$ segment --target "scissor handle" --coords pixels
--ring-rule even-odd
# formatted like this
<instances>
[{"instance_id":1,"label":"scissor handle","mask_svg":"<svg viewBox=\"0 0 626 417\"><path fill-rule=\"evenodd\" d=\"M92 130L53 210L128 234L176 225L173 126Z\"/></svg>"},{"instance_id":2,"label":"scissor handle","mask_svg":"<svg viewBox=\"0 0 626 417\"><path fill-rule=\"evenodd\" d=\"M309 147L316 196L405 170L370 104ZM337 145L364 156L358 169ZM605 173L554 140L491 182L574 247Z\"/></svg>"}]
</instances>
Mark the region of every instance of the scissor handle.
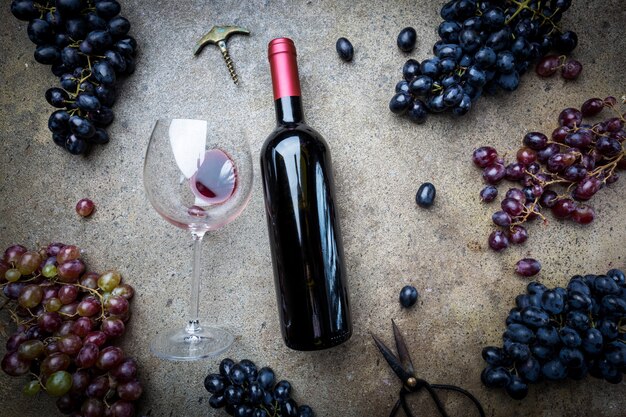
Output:
<instances>
[{"instance_id":1,"label":"scissor handle","mask_svg":"<svg viewBox=\"0 0 626 417\"><path fill-rule=\"evenodd\" d=\"M426 389L433 400L439 412L442 417L450 417L446 411L444 406L435 390L440 389L454 391L464 395L472 401L476 407L481 417L485 417L484 409L478 399L468 391L454 385L440 384L430 384L426 381L421 379L417 379L417 384L412 388L403 387L400 392L400 398L392 410L390 417L394 417L401 406L407 417L414 417L406 401L406 396L413 393L418 393L422 388Z\"/></svg>"}]
</instances>

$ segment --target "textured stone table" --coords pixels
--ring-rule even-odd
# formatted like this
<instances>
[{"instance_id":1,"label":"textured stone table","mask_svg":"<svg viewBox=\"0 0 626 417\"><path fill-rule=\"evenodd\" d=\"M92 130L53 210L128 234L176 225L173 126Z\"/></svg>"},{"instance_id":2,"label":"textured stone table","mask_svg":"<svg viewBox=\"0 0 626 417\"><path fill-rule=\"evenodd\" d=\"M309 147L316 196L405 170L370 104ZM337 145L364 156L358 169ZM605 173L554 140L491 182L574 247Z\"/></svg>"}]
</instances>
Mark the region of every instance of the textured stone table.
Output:
<instances>
[{"instance_id":1,"label":"textured stone table","mask_svg":"<svg viewBox=\"0 0 626 417\"><path fill-rule=\"evenodd\" d=\"M370 330L390 342L392 317L403 330L419 375L432 382L449 382L468 388L484 402L489 417L624 416L626 411L625 387L593 380L533 385L526 400L518 402L482 387L478 378L484 363L480 355L482 346L499 342L506 313L527 282L513 275L513 263L527 254L539 258L545 266L538 279L547 285L563 285L572 274L625 266L626 183L618 182L593 199L598 219L587 228L551 219L549 226L531 225L529 242L497 255L485 248L493 207L479 203L480 175L468 160L472 149L484 143L515 152L524 133L530 130L551 131L561 108L580 105L587 97L625 94L625 14L622 1L578 2L564 18L564 26L577 31L581 42L573 55L585 64L581 78L574 82L526 75L516 93L482 100L465 118L432 117L421 127L389 114L387 104L406 58L425 59L435 41L442 0L366 2L301 1L123 1L123 14L133 23L132 33L141 44L136 73L121 85L115 120L109 131L113 141L84 157L72 157L55 146L45 125L52 110L43 97L47 88L58 84L50 71L33 60L34 45L27 39L26 24L11 17L6 0L0 8L2 61L0 65L0 245L20 242L29 246L55 241L79 244L90 267L100 271L116 267L137 290L124 347L139 359L145 389L141 411L155 417L226 415L209 409L202 381L208 369L216 369L218 360L189 363L166 363L150 355L148 341L167 324L179 324L186 314L191 258L191 238L162 220L147 202L142 185L142 162L152 124L157 117L223 117L225 132L249 141L255 156L275 123L265 45L274 37L291 36L297 44L307 119L326 137L332 150L353 310L354 334L349 342L330 351L311 353L288 351L280 338L260 181L258 177L249 207L236 222L206 238L201 309L209 320L223 324L239 335L228 356L272 366L280 377L293 381L295 399L313 406L318 416L387 416L400 386L371 341ZM214 24L237 24L250 28L254 36L231 38L229 45L242 85L234 87L217 48L207 48L199 58L192 58L192 45ZM21 396L22 381L0 374L0 416L57 416L53 401L42 395L36 402ZM415 191L424 180L437 185L437 201L431 210L418 209L414 202ZM405 55L394 46L398 31L409 24L418 30L418 45L413 54ZM396 299L400 287L411 282L422 296L414 309L403 312ZM355 46L355 59L349 65L338 60L333 45L339 36L349 37ZM85 196L97 203L97 213L87 220L77 217L73 205ZM450 401L456 416L467 416L465 400ZM434 415L430 403L423 400L423 416Z\"/></svg>"}]
</instances>

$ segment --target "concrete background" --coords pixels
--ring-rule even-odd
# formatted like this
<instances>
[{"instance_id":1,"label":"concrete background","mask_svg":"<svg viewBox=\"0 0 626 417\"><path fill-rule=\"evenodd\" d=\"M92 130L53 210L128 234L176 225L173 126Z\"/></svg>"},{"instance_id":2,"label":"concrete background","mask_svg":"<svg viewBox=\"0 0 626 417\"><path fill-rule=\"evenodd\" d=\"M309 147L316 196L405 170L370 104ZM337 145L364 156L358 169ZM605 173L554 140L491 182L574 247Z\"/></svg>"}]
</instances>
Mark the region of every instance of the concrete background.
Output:
<instances>
[{"instance_id":1,"label":"concrete background","mask_svg":"<svg viewBox=\"0 0 626 417\"><path fill-rule=\"evenodd\" d=\"M585 64L581 78L575 82L525 75L517 92L483 100L462 120L433 116L421 127L392 115L386 107L406 58L424 59L432 50L442 1L337 2L329 1L123 1L123 13L133 24L131 33L141 42L136 73L121 85L114 124L108 130L113 141L85 158L71 156L54 145L45 124L52 109L44 100L44 91L58 83L48 69L35 62L25 23L11 17L7 0L0 7L2 62L0 66L0 244L22 243L30 247L54 241L79 244L92 271L117 267L138 292L132 304L133 317L122 345L139 360L145 391L140 410L153 416L217 416L225 413L209 409L202 381L208 369L216 370L219 359L193 363L168 363L150 355L148 341L166 325L182 324L187 312L191 253L191 237L163 221L147 202L142 185L142 163L152 124L158 117L223 118L225 131L249 141L256 158L266 135L275 127L266 49L269 40L280 35L293 37L297 45L307 121L325 136L332 150L351 295L355 333L349 342L328 352L306 353L287 350L280 338L261 187L257 177L250 205L236 222L206 238L201 309L207 319L232 329L239 336L227 356L273 367L279 377L292 381L296 400L312 405L318 416L387 416L400 386L371 341L370 331L391 343L390 319L395 319L405 334L419 376L433 382L447 382L465 387L481 398L489 416L625 416L624 384L615 386L593 379L534 385L524 402L512 401L502 392L483 389L478 378L484 364L480 354L483 345L499 343L506 313L527 283L511 271L516 260L527 255L539 258L544 266L539 279L548 286L562 285L575 273L598 273L624 265L625 182L620 181L593 198L598 220L585 228L550 218L549 226L531 225L529 242L497 255L485 248L494 207L479 203L480 173L469 161L472 149L485 143L512 153L527 130L551 131L561 108L580 105L588 97L625 94L625 13L622 1L578 2L563 18L564 27L577 31L581 42L573 55ZM233 37L228 43L242 84L234 87L217 48L207 48L199 58L192 58L192 44L215 24L238 24L251 29L252 37ZM36 402L21 396L22 382L2 374L0 378L0 416L58 415L52 400L42 395ZM413 54L404 55L394 45L398 31L409 24L418 30L418 44ZM424 180L437 186L437 201L431 210L416 208L413 195ZM396 299L400 287L411 282L422 294L417 307L402 311ZM353 63L340 62L333 45L339 36L348 36L356 49ZM73 205L83 196L95 200L98 211L89 219L78 218ZM464 400L450 399L451 415L469 415ZM421 416L434 415L429 402L423 401Z\"/></svg>"}]
</instances>

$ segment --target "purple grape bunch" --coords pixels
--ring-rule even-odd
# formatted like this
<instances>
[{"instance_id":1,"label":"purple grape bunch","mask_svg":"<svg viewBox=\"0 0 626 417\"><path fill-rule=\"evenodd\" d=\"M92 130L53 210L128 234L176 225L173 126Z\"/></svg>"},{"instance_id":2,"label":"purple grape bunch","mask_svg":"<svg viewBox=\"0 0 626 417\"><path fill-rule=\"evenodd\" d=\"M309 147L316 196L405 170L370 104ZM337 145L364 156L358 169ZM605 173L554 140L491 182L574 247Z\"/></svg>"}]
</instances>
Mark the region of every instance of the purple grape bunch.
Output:
<instances>
[{"instance_id":1,"label":"purple grape bunch","mask_svg":"<svg viewBox=\"0 0 626 417\"><path fill-rule=\"evenodd\" d=\"M614 96L603 99L593 98L586 100L579 109L566 107L558 116L558 125L550 136L539 132L528 132L523 139L523 146L515 153L516 160L507 164L494 147L485 146L480 147L473 151L472 159L475 165L482 169L482 178L487 185L480 193L480 199L486 203L494 201L498 194L497 185L506 180L520 184L507 191L500 205L500 209L492 214L492 221L498 228L488 237L488 245L495 251L502 251L512 244L522 244L528 239L527 222L537 219L547 220L542 211L549 209L557 219L570 220L581 225L586 225L594 221L596 214L589 202L599 190L619 180L619 171L626 169L626 152L624 145L626 138L626 117ZM594 122L588 120L602 114L603 110L611 112L603 118Z\"/></svg>"},{"instance_id":2,"label":"purple grape bunch","mask_svg":"<svg viewBox=\"0 0 626 417\"><path fill-rule=\"evenodd\" d=\"M117 0L12 0L11 11L16 18L28 22L27 32L29 38L36 46L34 57L37 62L51 66L52 73L59 78L60 86L46 90L45 97L49 104L58 109L51 114L48 123L54 143L75 155L84 154L92 145L109 143L109 136L104 128L113 122L114 114L111 108L117 99L116 86L119 76L132 74L135 69L135 57L138 42L128 34L131 25L127 19L119 15L121 7Z\"/></svg>"},{"instance_id":3,"label":"purple grape bunch","mask_svg":"<svg viewBox=\"0 0 626 417\"><path fill-rule=\"evenodd\" d=\"M126 355L115 343L125 332L125 324L130 318L130 301L134 294L134 289L122 281L120 274L112 270L100 274L88 271L77 246L54 243L36 251L30 251L22 245L12 245L6 249L0 261L0 286L7 301L2 306L8 309L17 327L6 343L6 351L0 365L3 372L12 377L28 377L23 389L24 395L33 397L42 391L55 398L57 407L61 413L85 417L135 417L135 403L142 395L143 387L138 378L138 366L135 359Z\"/></svg>"}]
</instances>

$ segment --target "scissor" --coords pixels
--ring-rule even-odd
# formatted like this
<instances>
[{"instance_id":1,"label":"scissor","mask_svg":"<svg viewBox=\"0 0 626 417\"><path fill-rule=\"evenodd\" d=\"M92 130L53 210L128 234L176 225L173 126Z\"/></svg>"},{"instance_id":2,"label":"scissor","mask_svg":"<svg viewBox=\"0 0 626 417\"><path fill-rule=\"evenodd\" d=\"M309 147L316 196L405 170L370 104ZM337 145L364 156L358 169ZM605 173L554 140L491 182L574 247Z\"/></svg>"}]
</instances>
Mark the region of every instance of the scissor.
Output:
<instances>
[{"instance_id":1,"label":"scissor","mask_svg":"<svg viewBox=\"0 0 626 417\"><path fill-rule=\"evenodd\" d=\"M476 407L481 417L485 417L485 413L479 400L469 392L457 386L445 384L431 384L424 380L416 377L413 364L410 357L405 341L400 331L392 319L393 330L398 356L397 358L392 352L382 341L372 334L372 336L376 345L389 365L402 382L403 386L400 392L399 397L390 414L390 417L396 416L400 408L402 408L407 417L414 417L406 402L406 396L410 394L417 393L424 389L430 394L441 416L445 417L449 417L440 399L435 390L439 389L444 390L454 391L464 395L470 399Z\"/></svg>"}]
</instances>

